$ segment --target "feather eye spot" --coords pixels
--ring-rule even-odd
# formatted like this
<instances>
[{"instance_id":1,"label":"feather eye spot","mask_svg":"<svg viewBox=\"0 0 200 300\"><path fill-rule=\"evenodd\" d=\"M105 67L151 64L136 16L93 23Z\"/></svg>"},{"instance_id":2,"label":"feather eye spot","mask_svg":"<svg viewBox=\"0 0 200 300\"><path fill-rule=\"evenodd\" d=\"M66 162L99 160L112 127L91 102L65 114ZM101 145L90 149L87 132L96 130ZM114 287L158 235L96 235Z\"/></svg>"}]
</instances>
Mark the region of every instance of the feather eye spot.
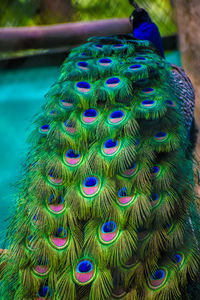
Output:
<instances>
[{"instance_id":1,"label":"feather eye spot","mask_svg":"<svg viewBox=\"0 0 200 300\"><path fill-rule=\"evenodd\" d=\"M170 100L166 100L165 103L168 105L166 106L172 107L176 107L176 103Z\"/></svg>"},{"instance_id":2,"label":"feather eye spot","mask_svg":"<svg viewBox=\"0 0 200 300\"><path fill-rule=\"evenodd\" d=\"M82 81L81 81L77 83L76 86L78 91L82 93L86 93L90 91L91 90L91 86L88 82Z\"/></svg>"},{"instance_id":3,"label":"feather eye spot","mask_svg":"<svg viewBox=\"0 0 200 300\"><path fill-rule=\"evenodd\" d=\"M161 268L157 270L150 276L149 287L152 289L157 289L161 287L165 284L167 279L167 275L168 273L166 269L162 268Z\"/></svg>"},{"instance_id":4,"label":"feather eye spot","mask_svg":"<svg viewBox=\"0 0 200 300\"><path fill-rule=\"evenodd\" d=\"M100 188L100 179L96 176L88 176L90 177L86 177L81 185L82 191L84 195L88 197L92 197L98 193Z\"/></svg>"},{"instance_id":5,"label":"feather eye spot","mask_svg":"<svg viewBox=\"0 0 200 300\"><path fill-rule=\"evenodd\" d=\"M139 263L139 260L138 259L135 255L133 256L127 260L125 264L123 266L124 268L129 269L136 267Z\"/></svg>"},{"instance_id":6,"label":"feather eye spot","mask_svg":"<svg viewBox=\"0 0 200 300\"><path fill-rule=\"evenodd\" d=\"M174 255L172 259L173 263L174 262L180 269L184 261L184 255L181 253L178 253L174 254Z\"/></svg>"},{"instance_id":7,"label":"feather eye spot","mask_svg":"<svg viewBox=\"0 0 200 300\"><path fill-rule=\"evenodd\" d=\"M116 125L115 124L117 125L123 121L125 117L125 111L123 110L117 110L115 111L114 111L110 114L108 119L109 123Z\"/></svg>"},{"instance_id":8,"label":"feather eye spot","mask_svg":"<svg viewBox=\"0 0 200 300\"><path fill-rule=\"evenodd\" d=\"M118 205L124 207L129 205L135 200L134 193L129 194L127 193L127 189L128 188L124 187L122 188L118 191L118 195L117 199Z\"/></svg>"},{"instance_id":9,"label":"feather eye spot","mask_svg":"<svg viewBox=\"0 0 200 300\"><path fill-rule=\"evenodd\" d=\"M66 120L64 123L64 127L67 132L71 135L75 134L76 133L75 122Z\"/></svg>"},{"instance_id":10,"label":"feather eye spot","mask_svg":"<svg viewBox=\"0 0 200 300\"><path fill-rule=\"evenodd\" d=\"M101 44L95 44L94 47L98 49L102 49L103 47L103 45Z\"/></svg>"},{"instance_id":11,"label":"feather eye spot","mask_svg":"<svg viewBox=\"0 0 200 300\"><path fill-rule=\"evenodd\" d=\"M154 100L145 100L143 101L142 102L142 107L149 108L154 107L156 103Z\"/></svg>"},{"instance_id":12,"label":"feather eye spot","mask_svg":"<svg viewBox=\"0 0 200 300\"><path fill-rule=\"evenodd\" d=\"M67 229L60 225L57 230L57 231L52 234L50 234L49 240L51 245L55 248L59 250L59 249L63 249L67 247L69 243L70 238L69 233L69 231Z\"/></svg>"},{"instance_id":13,"label":"feather eye spot","mask_svg":"<svg viewBox=\"0 0 200 300\"><path fill-rule=\"evenodd\" d=\"M113 78L109 78L106 82L106 85L110 88L114 88L118 86L119 86L120 82L121 82L119 78L117 77L111 77Z\"/></svg>"},{"instance_id":14,"label":"feather eye spot","mask_svg":"<svg viewBox=\"0 0 200 300\"><path fill-rule=\"evenodd\" d=\"M166 141L168 137L167 133L163 131L159 132L155 135L154 139L155 137L155 140L159 142Z\"/></svg>"},{"instance_id":15,"label":"feather eye spot","mask_svg":"<svg viewBox=\"0 0 200 300\"><path fill-rule=\"evenodd\" d=\"M109 244L113 242L118 237L119 233L118 227L116 222L112 221L108 221L106 222L100 226L99 231L99 235L100 241L104 244Z\"/></svg>"},{"instance_id":16,"label":"feather eye spot","mask_svg":"<svg viewBox=\"0 0 200 300\"><path fill-rule=\"evenodd\" d=\"M138 64L133 64L135 65L132 65L128 68L131 70L137 70L142 68L142 65Z\"/></svg>"},{"instance_id":17,"label":"feather eye spot","mask_svg":"<svg viewBox=\"0 0 200 300\"><path fill-rule=\"evenodd\" d=\"M114 47L112 48L119 49L124 48L126 46L123 44L116 44L112 46Z\"/></svg>"},{"instance_id":18,"label":"feather eye spot","mask_svg":"<svg viewBox=\"0 0 200 300\"><path fill-rule=\"evenodd\" d=\"M71 99L61 99L60 102L61 107L63 107L69 109L73 107L74 101Z\"/></svg>"},{"instance_id":19,"label":"feather eye spot","mask_svg":"<svg viewBox=\"0 0 200 300\"><path fill-rule=\"evenodd\" d=\"M160 167L158 166L153 166L150 171L152 177L157 177L159 175L160 171Z\"/></svg>"},{"instance_id":20,"label":"feather eye spot","mask_svg":"<svg viewBox=\"0 0 200 300\"><path fill-rule=\"evenodd\" d=\"M127 177L131 177L135 175L136 175L137 171L138 173L139 168L137 163L135 162L133 162L131 166L123 172L123 176Z\"/></svg>"},{"instance_id":21,"label":"feather eye spot","mask_svg":"<svg viewBox=\"0 0 200 300\"><path fill-rule=\"evenodd\" d=\"M153 88L149 87L145 88L141 91L145 94L153 94L155 91Z\"/></svg>"},{"instance_id":22,"label":"feather eye spot","mask_svg":"<svg viewBox=\"0 0 200 300\"><path fill-rule=\"evenodd\" d=\"M88 63L84 61L82 61L78 63L78 67L83 70L87 70L88 68Z\"/></svg>"},{"instance_id":23,"label":"feather eye spot","mask_svg":"<svg viewBox=\"0 0 200 300\"><path fill-rule=\"evenodd\" d=\"M47 206L50 211L55 214L58 214L63 212L65 208L64 199L62 195L59 195L57 198L53 195L55 194L51 194L49 198L48 199L48 203L47 203L48 205Z\"/></svg>"},{"instance_id":24,"label":"feather eye spot","mask_svg":"<svg viewBox=\"0 0 200 300\"><path fill-rule=\"evenodd\" d=\"M160 201L160 195L158 193L154 192L151 194L150 200L151 204L151 206L155 208L158 204Z\"/></svg>"},{"instance_id":25,"label":"feather eye spot","mask_svg":"<svg viewBox=\"0 0 200 300\"><path fill-rule=\"evenodd\" d=\"M74 167L75 167L80 164L82 160L82 156L81 152L76 152L72 149L70 149L64 152L65 163L69 166Z\"/></svg>"},{"instance_id":26,"label":"feather eye spot","mask_svg":"<svg viewBox=\"0 0 200 300\"><path fill-rule=\"evenodd\" d=\"M58 114L57 110L54 109L50 111L49 114L51 116L56 116Z\"/></svg>"},{"instance_id":27,"label":"feather eye spot","mask_svg":"<svg viewBox=\"0 0 200 300\"><path fill-rule=\"evenodd\" d=\"M81 285L85 285L89 283L94 279L96 271L95 265L93 261L88 259L83 259L79 261L73 269L73 274L74 280L77 284Z\"/></svg>"},{"instance_id":28,"label":"feather eye spot","mask_svg":"<svg viewBox=\"0 0 200 300\"><path fill-rule=\"evenodd\" d=\"M33 271L36 275L43 276L47 275L50 271L49 263L48 259L44 259L40 258L42 259L38 260L37 264L33 267Z\"/></svg>"},{"instance_id":29,"label":"feather eye spot","mask_svg":"<svg viewBox=\"0 0 200 300\"><path fill-rule=\"evenodd\" d=\"M50 131L50 125L46 124L42 126L41 126L39 130L41 132L39 133L46 134Z\"/></svg>"},{"instance_id":30,"label":"feather eye spot","mask_svg":"<svg viewBox=\"0 0 200 300\"><path fill-rule=\"evenodd\" d=\"M99 65L104 66L109 66L112 62L112 60L107 58L102 58L104 59L101 59L98 61Z\"/></svg>"},{"instance_id":31,"label":"feather eye spot","mask_svg":"<svg viewBox=\"0 0 200 300\"><path fill-rule=\"evenodd\" d=\"M50 289L48 285L44 285L42 286L41 286L37 294L37 300L46 299L50 299L51 296L52 298L53 293L51 287Z\"/></svg>"},{"instance_id":32,"label":"feather eye spot","mask_svg":"<svg viewBox=\"0 0 200 300\"><path fill-rule=\"evenodd\" d=\"M136 57L133 59L140 61L144 61L148 60L144 57L140 56Z\"/></svg>"},{"instance_id":33,"label":"feather eye spot","mask_svg":"<svg viewBox=\"0 0 200 300\"><path fill-rule=\"evenodd\" d=\"M34 250L36 246L36 242L37 236L35 235L36 236L30 235L29 234L26 241L26 245L29 250Z\"/></svg>"},{"instance_id":34,"label":"feather eye spot","mask_svg":"<svg viewBox=\"0 0 200 300\"><path fill-rule=\"evenodd\" d=\"M48 174L48 178L49 182L55 185L61 185L63 183L62 179L57 176L54 170L55 169L51 169Z\"/></svg>"},{"instance_id":35,"label":"feather eye spot","mask_svg":"<svg viewBox=\"0 0 200 300\"><path fill-rule=\"evenodd\" d=\"M106 141L105 141L103 145L102 144L102 148L103 154L104 154L108 156L110 156L114 155L119 151L120 147L120 140L118 139L114 140L110 139Z\"/></svg>"},{"instance_id":36,"label":"feather eye spot","mask_svg":"<svg viewBox=\"0 0 200 300\"><path fill-rule=\"evenodd\" d=\"M99 111L96 109L92 109L90 108L83 112L82 117L82 121L86 124L92 124L96 121L99 116Z\"/></svg>"}]
</instances>

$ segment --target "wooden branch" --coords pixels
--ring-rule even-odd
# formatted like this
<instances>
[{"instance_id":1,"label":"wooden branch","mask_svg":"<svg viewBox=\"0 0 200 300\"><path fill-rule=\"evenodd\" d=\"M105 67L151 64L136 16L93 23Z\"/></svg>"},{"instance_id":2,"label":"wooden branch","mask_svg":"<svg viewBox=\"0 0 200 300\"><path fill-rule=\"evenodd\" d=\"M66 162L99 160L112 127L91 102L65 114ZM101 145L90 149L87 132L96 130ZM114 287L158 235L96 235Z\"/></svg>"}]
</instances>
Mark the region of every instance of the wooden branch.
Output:
<instances>
[{"instance_id":1,"label":"wooden branch","mask_svg":"<svg viewBox=\"0 0 200 300\"><path fill-rule=\"evenodd\" d=\"M0 51L13 51L29 49L36 49L41 48L45 49L76 45L85 42L89 37L94 36L105 36L113 34L125 34L131 32L131 27L129 23L128 18L122 19L111 19L88 22L67 23L50 26L16 27L18 28L0 28Z\"/></svg>"}]
</instances>

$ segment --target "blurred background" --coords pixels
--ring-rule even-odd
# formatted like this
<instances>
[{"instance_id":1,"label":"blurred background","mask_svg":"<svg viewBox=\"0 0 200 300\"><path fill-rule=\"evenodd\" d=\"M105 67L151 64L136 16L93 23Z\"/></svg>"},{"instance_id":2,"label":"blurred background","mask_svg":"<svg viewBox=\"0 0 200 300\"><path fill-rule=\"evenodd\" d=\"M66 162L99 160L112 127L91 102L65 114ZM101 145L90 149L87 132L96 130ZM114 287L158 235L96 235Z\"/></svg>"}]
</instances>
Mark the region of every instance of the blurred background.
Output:
<instances>
[{"instance_id":1,"label":"blurred background","mask_svg":"<svg viewBox=\"0 0 200 300\"><path fill-rule=\"evenodd\" d=\"M104 35L120 33L131 33L131 28L127 19L134 9L127 0L16 0L0 0L0 125L0 168L1 172L0 181L0 211L1 231L0 248L3 247L2 241L4 237L7 219L14 203L17 190L16 181L21 178L23 171L22 165L26 157L28 149L25 141L34 115L44 103L44 96L50 87L57 79L62 61L66 58L71 48L85 42L90 35ZM200 0L138 0L137 3L148 11L152 19L159 27L163 40L167 60L180 66L182 64L191 79L196 90L196 120L200 126L199 109L199 100L200 90L199 85L200 57L200 23Z\"/></svg>"}]
</instances>

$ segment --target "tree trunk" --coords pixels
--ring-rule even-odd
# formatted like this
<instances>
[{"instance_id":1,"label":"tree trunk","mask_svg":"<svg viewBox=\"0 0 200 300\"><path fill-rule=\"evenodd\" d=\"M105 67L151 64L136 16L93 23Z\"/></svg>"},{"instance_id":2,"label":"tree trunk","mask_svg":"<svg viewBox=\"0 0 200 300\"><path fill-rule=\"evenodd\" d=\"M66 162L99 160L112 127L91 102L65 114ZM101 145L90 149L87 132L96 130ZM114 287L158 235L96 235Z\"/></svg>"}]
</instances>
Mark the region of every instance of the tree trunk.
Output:
<instances>
[{"instance_id":1,"label":"tree trunk","mask_svg":"<svg viewBox=\"0 0 200 300\"><path fill-rule=\"evenodd\" d=\"M195 118L200 132L200 29L199 31L200 25L200 0L174 0L176 11L178 28L179 30L179 37L180 47L182 58L182 62L183 66L191 80L194 86L196 94ZM196 150L197 153L200 157L200 133L198 137L198 142Z\"/></svg>"}]
</instances>

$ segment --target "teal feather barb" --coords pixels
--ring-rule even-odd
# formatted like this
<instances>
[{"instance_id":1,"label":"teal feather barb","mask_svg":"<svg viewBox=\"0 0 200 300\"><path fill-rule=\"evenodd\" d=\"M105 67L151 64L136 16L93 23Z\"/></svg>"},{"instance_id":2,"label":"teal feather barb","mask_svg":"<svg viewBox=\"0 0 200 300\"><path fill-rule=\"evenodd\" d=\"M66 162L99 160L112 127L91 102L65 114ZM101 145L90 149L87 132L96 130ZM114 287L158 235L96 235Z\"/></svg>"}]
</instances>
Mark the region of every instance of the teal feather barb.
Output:
<instances>
[{"instance_id":1,"label":"teal feather barb","mask_svg":"<svg viewBox=\"0 0 200 300\"><path fill-rule=\"evenodd\" d=\"M48 299L65 300L86 299L93 300L112 299L177 300L194 298L191 293L198 287L199 261L199 216L194 189L194 160L188 135L188 119L186 124L183 102L186 97L193 102L192 93L183 95L176 75L178 71L161 57L148 41L136 40L128 36L114 36L105 38L91 38L88 43L72 50L62 66L60 77L46 95L47 102L35 121L33 130L29 141L32 147L27 159L27 168L21 186L13 217L9 227L7 237L8 251L4 253L1 261L3 265L1 289L3 299ZM188 85L188 81L183 77L182 84Z\"/></svg>"}]
</instances>

